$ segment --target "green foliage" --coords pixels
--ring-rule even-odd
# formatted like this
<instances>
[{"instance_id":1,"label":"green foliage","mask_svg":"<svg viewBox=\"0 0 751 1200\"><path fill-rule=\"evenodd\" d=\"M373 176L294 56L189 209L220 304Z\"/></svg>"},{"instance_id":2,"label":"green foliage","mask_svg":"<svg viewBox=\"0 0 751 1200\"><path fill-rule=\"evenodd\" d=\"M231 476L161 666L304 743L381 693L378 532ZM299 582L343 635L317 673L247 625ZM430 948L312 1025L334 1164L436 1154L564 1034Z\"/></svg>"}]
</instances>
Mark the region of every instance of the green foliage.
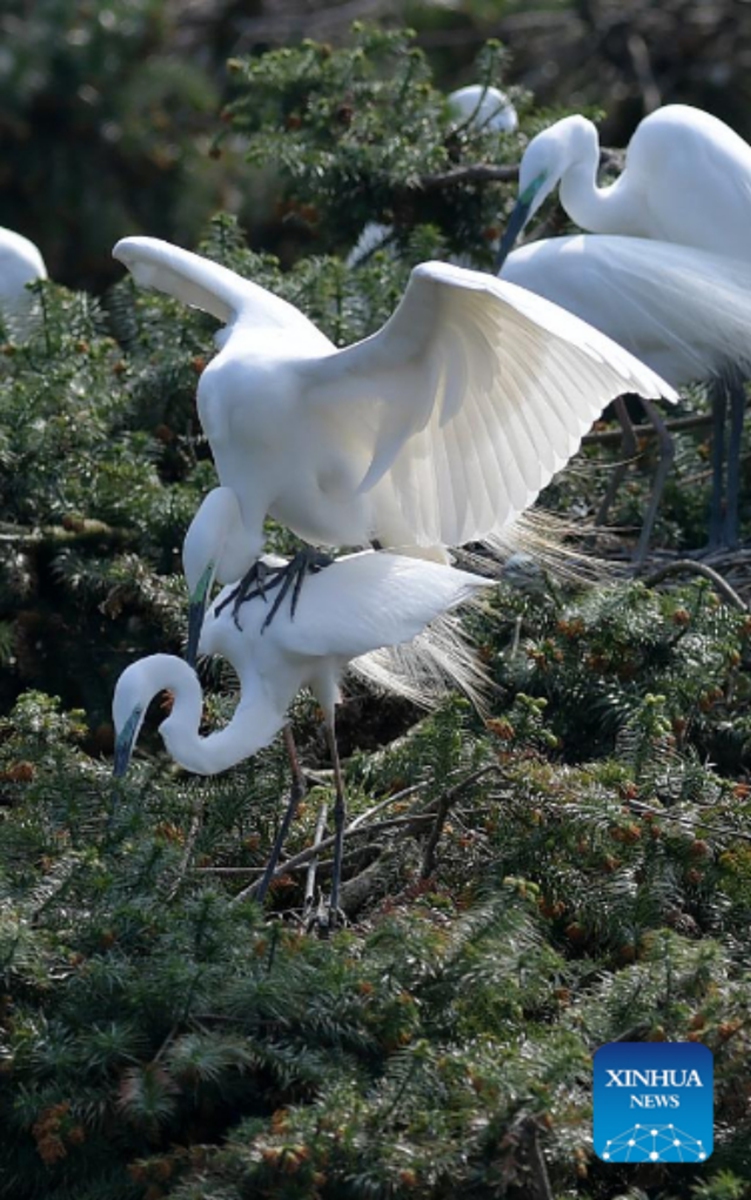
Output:
<instances>
[{"instance_id":1,"label":"green foliage","mask_svg":"<svg viewBox=\"0 0 751 1200\"><path fill-rule=\"evenodd\" d=\"M350 46L338 49L308 41L297 47L273 51L260 57L229 61L240 95L225 109L230 128L247 138L249 160L259 166L274 162L283 180L286 215L326 250L353 244L368 220L384 221L394 228L391 241L407 259L410 234L417 225L432 225L441 231L449 249L489 267L491 260L489 241L497 231L501 201L496 187L483 187L459 168L482 161L517 161L519 141L517 134L500 134L452 117L444 95L433 86L429 64L410 33L356 25ZM505 54L499 44L488 44L477 66L477 82L500 85Z\"/></svg>"},{"instance_id":2,"label":"green foliage","mask_svg":"<svg viewBox=\"0 0 751 1200\"><path fill-rule=\"evenodd\" d=\"M747 1064L751 1050L747 934L751 917L749 617L720 603L707 583L662 593L634 583L577 591L511 571L493 599L467 620L495 683L485 719L455 696L428 716L353 688L339 712L350 816L342 900L351 923L329 941L308 934L303 915L305 872L321 804L333 805L328 756L312 702L301 696L291 713L302 759L315 784L302 801L264 911L243 892L259 878L286 802L288 765L278 744L215 779L190 778L168 759L154 730L164 706L155 703L131 773L115 785L109 774L109 705L115 676L128 661L155 650L179 650L185 626L179 551L187 524L216 477L195 413L195 385L212 351L213 320L124 280L99 303L50 284L37 285L38 323L26 344L6 343L0 357L0 659L3 663L0 762L0 1196L13 1200L345 1200L497 1200L542 1196L538 1162L543 1154L556 1200L644 1200L630 1173L598 1162L591 1153L591 1055L606 1040L702 1040L716 1055L717 1146L711 1163L648 1182L658 1200L736 1200L751 1181ZM487 266L488 236L511 193L461 170L480 159L514 161L518 140L456 126L408 34L360 30L344 51L310 44L235 64L236 96L226 122L265 171L278 169L281 206L321 253L292 264L248 249L236 221L221 215L208 227L202 251L300 306L338 345L368 335L391 314L414 261L460 249ZM96 69L111 71L158 13L147 4L113 9L120 37ZM393 223L393 238L354 269L337 256L373 217ZM206 725L220 725L236 701L227 672L204 667ZM566 474L550 495L591 508L592 478ZM154 109L153 64L147 57L135 97L122 80L130 112ZM78 70L76 37L48 54L48 72ZM697 490L671 513L676 542L698 513ZM490 45L477 70L490 83L500 82L504 54ZM316 889L326 891L331 862L322 848ZM289 548L289 532L270 525L271 548ZM129 136L160 139L135 118Z\"/></svg>"},{"instance_id":3,"label":"green foliage","mask_svg":"<svg viewBox=\"0 0 751 1200\"><path fill-rule=\"evenodd\" d=\"M219 103L215 85L203 68L178 58L174 53L175 19L158 0L92 0L84 6L71 0L38 0L31 9L19 0L7 0L1 19L4 53L0 82L3 160L14 164L3 180L2 224L25 232L40 244L53 277L98 284L114 275L108 252L118 237L144 229L167 236L195 237L217 199L219 176L201 144Z\"/></svg>"}]
</instances>

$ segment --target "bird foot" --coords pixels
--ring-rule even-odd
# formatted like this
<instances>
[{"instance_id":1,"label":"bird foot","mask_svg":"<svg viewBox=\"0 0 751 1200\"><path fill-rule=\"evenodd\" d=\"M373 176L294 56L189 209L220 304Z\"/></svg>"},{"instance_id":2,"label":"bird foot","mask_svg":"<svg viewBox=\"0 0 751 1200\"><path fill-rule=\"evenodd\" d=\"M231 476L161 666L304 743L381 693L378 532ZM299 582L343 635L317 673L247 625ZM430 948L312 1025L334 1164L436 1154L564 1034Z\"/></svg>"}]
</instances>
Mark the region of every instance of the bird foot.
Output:
<instances>
[{"instance_id":1,"label":"bird foot","mask_svg":"<svg viewBox=\"0 0 751 1200\"><path fill-rule=\"evenodd\" d=\"M244 603L260 597L265 603L269 603L267 593L278 589L270 610L261 627L261 633L270 625L291 590L290 614L294 618L305 577L318 572L333 562L333 558L309 546L304 546L284 567L270 567L258 559L216 610L217 616L227 605L232 604L232 616L236 625L240 630L239 611Z\"/></svg>"}]
</instances>

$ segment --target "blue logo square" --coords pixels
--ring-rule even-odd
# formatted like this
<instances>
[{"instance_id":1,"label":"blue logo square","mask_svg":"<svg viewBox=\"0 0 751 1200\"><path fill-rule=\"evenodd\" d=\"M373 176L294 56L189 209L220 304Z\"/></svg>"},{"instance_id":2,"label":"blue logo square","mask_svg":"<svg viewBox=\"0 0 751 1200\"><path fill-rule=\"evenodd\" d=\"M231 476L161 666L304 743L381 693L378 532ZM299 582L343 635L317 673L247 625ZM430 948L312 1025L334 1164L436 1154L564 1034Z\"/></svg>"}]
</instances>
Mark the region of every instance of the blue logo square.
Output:
<instances>
[{"instance_id":1,"label":"blue logo square","mask_svg":"<svg viewBox=\"0 0 751 1200\"><path fill-rule=\"evenodd\" d=\"M713 1151L713 1057L709 1048L699 1043L654 1043L608 1043L596 1051L593 1066L593 1136L595 1152L602 1161L616 1163L695 1163L705 1161Z\"/></svg>"}]
</instances>

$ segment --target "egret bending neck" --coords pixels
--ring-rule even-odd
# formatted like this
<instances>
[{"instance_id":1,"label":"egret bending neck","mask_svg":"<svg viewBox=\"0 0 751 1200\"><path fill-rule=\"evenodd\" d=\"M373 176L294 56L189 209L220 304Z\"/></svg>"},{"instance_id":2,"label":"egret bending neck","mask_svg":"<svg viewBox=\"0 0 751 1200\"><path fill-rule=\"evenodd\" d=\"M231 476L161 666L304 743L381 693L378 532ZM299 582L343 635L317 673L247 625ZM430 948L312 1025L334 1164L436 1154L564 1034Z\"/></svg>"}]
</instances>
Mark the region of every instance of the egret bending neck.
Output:
<instances>
[{"instance_id":1,"label":"egret bending neck","mask_svg":"<svg viewBox=\"0 0 751 1200\"><path fill-rule=\"evenodd\" d=\"M258 680L246 678L242 680L241 699L228 725L223 729L205 736L199 735L200 705L196 711L193 689L175 695L173 714L160 727L160 732L168 751L179 764L188 770L203 775L212 775L226 770L254 754L269 743L285 723L286 715L284 710L271 704Z\"/></svg>"},{"instance_id":2,"label":"egret bending neck","mask_svg":"<svg viewBox=\"0 0 751 1200\"><path fill-rule=\"evenodd\" d=\"M585 157L581 157L566 168L561 178L559 187L561 203L572 220L584 230L600 234L621 234L627 236L648 236L639 221L639 204L635 202L633 191L625 172L612 184L601 188L597 186L597 173L599 161L599 148L595 143Z\"/></svg>"}]
</instances>

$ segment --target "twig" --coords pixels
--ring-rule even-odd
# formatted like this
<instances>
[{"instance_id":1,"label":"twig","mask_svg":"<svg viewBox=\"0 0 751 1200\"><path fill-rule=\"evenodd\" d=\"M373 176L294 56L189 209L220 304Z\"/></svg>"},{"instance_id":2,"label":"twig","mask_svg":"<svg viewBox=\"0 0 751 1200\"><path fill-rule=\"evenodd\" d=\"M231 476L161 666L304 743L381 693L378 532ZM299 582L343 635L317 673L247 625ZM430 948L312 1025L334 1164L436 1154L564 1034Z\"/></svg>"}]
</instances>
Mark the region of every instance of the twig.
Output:
<instances>
[{"instance_id":1,"label":"twig","mask_svg":"<svg viewBox=\"0 0 751 1200\"><path fill-rule=\"evenodd\" d=\"M308 847L278 866L271 879L307 864L321 852L334 844L335 835L331 834L318 843ZM344 829L344 839L353 834L369 833L373 830L396 823L408 826L417 820L418 824L432 814L432 809L424 813L414 813L385 822L368 825L358 824L360 817ZM258 882L253 882L232 898L231 905L244 901L257 895ZM499 770L497 764L489 764L455 786L452 791L467 785L487 772ZM371 814L389 803L393 803L406 793L424 785L415 785L401 793L397 793L383 801L369 810Z\"/></svg>"},{"instance_id":2,"label":"twig","mask_svg":"<svg viewBox=\"0 0 751 1200\"><path fill-rule=\"evenodd\" d=\"M450 807L464 788L471 785L490 772L499 770L498 764L489 764L479 769L447 791L443 793L438 802L437 810L433 826L425 848L420 878L425 879L432 875L435 868L435 853ZM430 814L418 814L412 818L414 821L419 815L426 816Z\"/></svg>"},{"instance_id":3,"label":"twig","mask_svg":"<svg viewBox=\"0 0 751 1200\"><path fill-rule=\"evenodd\" d=\"M728 602L743 612L748 612L748 607L739 595L721 575L707 564L690 559L679 559L663 565L642 580L649 587L654 586L669 575L687 573L697 574L711 581Z\"/></svg>"},{"instance_id":4,"label":"twig","mask_svg":"<svg viewBox=\"0 0 751 1200\"><path fill-rule=\"evenodd\" d=\"M319 860L317 854L311 860L308 866L305 887L303 912L306 919L313 907L317 869ZM313 849L319 847L324 835L328 811L328 804L322 803L314 834Z\"/></svg>"},{"instance_id":5,"label":"twig","mask_svg":"<svg viewBox=\"0 0 751 1200\"><path fill-rule=\"evenodd\" d=\"M665 423L665 428L671 432L681 432L697 428L709 427L712 422L712 416L707 414L698 414L691 416L679 418ZM610 429L593 432L583 436L582 445L589 445L619 443L622 438L622 429ZM633 425L633 432L639 440L656 436L656 429L650 424L643 423Z\"/></svg>"},{"instance_id":6,"label":"twig","mask_svg":"<svg viewBox=\"0 0 751 1200\"><path fill-rule=\"evenodd\" d=\"M525 1128L529 1141L529 1156L535 1187L535 1200L554 1200L554 1195L552 1190L545 1160L539 1141L539 1130L535 1117L530 1117Z\"/></svg>"},{"instance_id":7,"label":"twig","mask_svg":"<svg viewBox=\"0 0 751 1200\"><path fill-rule=\"evenodd\" d=\"M178 869L177 876L168 894L168 900L172 901L177 894L188 870L189 863L191 859L200 827L204 809L204 800L200 792L194 801L193 808L193 814L190 827L186 841L183 856Z\"/></svg>"}]
</instances>

